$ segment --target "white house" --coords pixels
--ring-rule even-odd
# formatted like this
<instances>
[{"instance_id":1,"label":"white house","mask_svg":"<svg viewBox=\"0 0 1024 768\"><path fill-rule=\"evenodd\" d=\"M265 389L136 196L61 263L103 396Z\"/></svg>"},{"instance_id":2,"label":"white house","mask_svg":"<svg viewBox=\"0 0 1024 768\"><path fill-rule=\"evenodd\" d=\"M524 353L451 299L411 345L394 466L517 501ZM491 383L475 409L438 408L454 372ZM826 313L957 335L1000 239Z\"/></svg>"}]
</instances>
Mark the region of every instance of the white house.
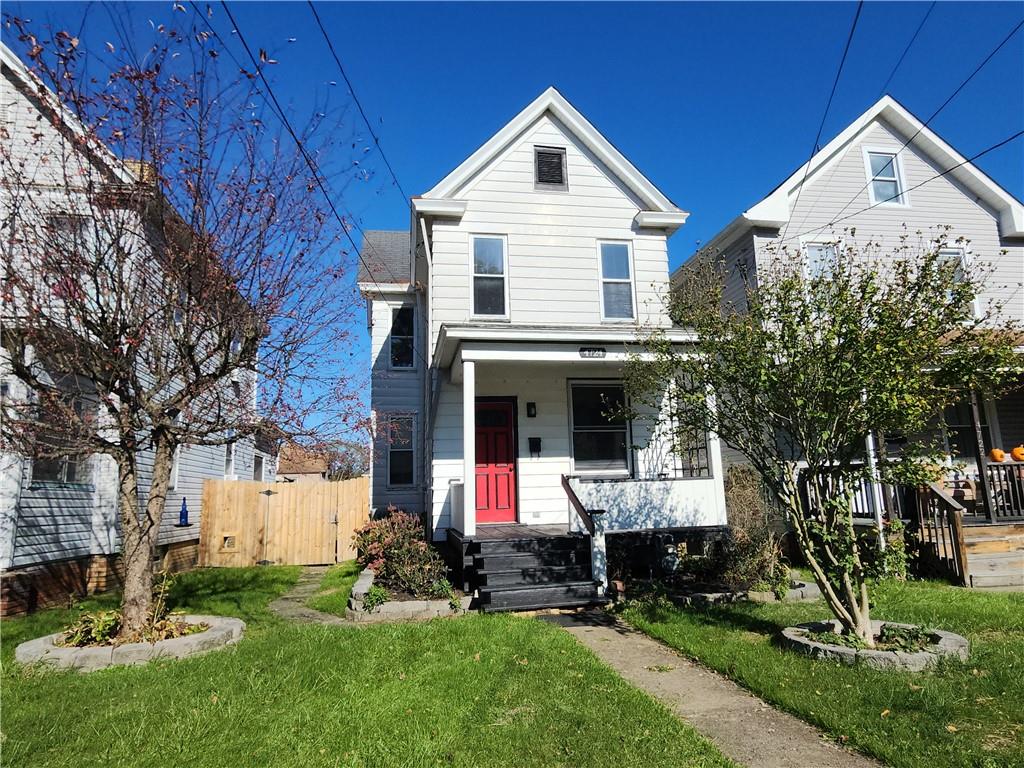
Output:
<instances>
[{"instance_id":1,"label":"white house","mask_svg":"<svg viewBox=\"0 0 1024 768\"><path fill-rule=\"evenodd\" d=\"M685 346L692 340L687 330L671 328L662 302L669 283L667 240L688 218L553 88L549 88L429 191L413 200L409 231L366 233L358 285L367 299L372 361L371 405L375 421L370 505L381 511L390 506L423 513L434 541L446 545L468 588L478 588L484 609L569 604L593 600L604 578L604 535L656 533L679 534L718 531L726 522L719 446L715 434L694 435L690 445L672 446L661 420L612 418L609 413L624 400L620 368L645 328L664 328L671 342Z\"/></svg>"},{"instance_id":2,"label":"white house","mask_svg":"<svg viewBox=\"0 0 1024 768\"><path fill-rule=\"evenodd\" d=\"M112 563L119 549L117 502L117 471L112 457L101 455L38 459L4 451L0 455L0 576L3 582L3 612L18 612L108 585L117 572ZM51 177L61 172L60 152L74 151L84 173L99 172L97 163L119 180L132 182L133 170L103 150L80 151L65 137L77 129L73 116L40 107L40 83L8 47L0 45L2 63L0 124L8 160L34 172L33 181L57 217L73 209L67 184ZM203 480L210 478L264 479L274 477L275 452L267 441L242 438L232 444L213 446L183 445L175 455L169 492L157 542L165 563L173 567L194 563L197 557ZM0 351L0 397L5 403L31 396L11 372L9 359ZM144 505L148 491L154 452L149 449L139 452L140 496ZM2 200L6 217L13 183L6 183ZM5 269L17 269L17 261L5 250ZM179 525L182 504L188 505L188 525ZM54 386L61 386L61 379L55 376Z\"/></svg>"}]
</instances>

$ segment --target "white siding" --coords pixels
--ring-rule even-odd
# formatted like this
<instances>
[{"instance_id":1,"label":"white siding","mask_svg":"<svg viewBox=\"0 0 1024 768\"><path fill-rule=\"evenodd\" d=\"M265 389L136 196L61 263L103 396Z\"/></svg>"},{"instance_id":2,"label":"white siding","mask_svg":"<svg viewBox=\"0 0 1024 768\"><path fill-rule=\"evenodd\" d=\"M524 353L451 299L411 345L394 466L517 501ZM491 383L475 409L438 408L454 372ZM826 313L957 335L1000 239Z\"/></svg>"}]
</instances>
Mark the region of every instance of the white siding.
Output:
<instances>
[{"instance_id":1,"label":"white siding","mask_svg":"<svg viewBox=\"0 0 1024 768\"><path fill-rule=\"evenodd\" d=\"M442 324L470 322L470 235L497 234L508 236L509 322L514 324L591 325L601 324L598 239L631 241L638 322L667 325L660 299L668 284L667 249L664 231L637 229L633 221L642 204L558 121L546 114L453 197L468 201L467 210L459 221L435 220L432 231L432 342ZM536 145L566 147L568 191L539 191L534 189L534 149Z\"/></svg>"}]
</instances>

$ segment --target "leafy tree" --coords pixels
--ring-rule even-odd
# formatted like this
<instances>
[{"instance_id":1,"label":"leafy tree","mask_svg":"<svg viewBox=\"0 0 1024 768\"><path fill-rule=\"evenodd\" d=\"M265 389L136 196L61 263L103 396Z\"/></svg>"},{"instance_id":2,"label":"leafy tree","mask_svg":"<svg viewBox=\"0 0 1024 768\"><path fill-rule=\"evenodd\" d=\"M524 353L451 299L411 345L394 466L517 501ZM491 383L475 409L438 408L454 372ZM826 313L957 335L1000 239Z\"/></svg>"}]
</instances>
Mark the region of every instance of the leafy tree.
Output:
<instances>
[{"instance_id":1,"label":"leafy tree","mask_svg":"<svg viewBox=\"0 0 1024 768\"><path fill-rule=\"evenodd\" d=\"M865 446L869 435L911 435L903 454L885 463L886 477L918 482L938 468L934 447L920 436L932 433L944 408L963 399L972 389L991 393L1007 378L1006 369L1015 365L1012 329L1001 317L1002 307L992 303L976 313L976 302L984 277L981 270L969 275L943 254L949 234L945 230L929 245L906 236L890 254L873 242L858 248L850 231L831 271L808 275L801 260L783 249L769 255L768 265L753 274L735 275L743 286L741 303L733 305L724 300L725 266L714 254L699 255L684 285L670 298L670 314L675 324L693 329L698 337L693 350L680 350L655 330L644 343L651 356L634 356L626 367L627 388L634 402L656 405L668 385L676 389L680 404L674 413L678 429L709 428L750 462L790 522L803 555L829 607L845 630L872 646L868 570L853 519L853 490L866 477ZM800 476L806 483L806 493L801 493Z\"/></svg>"},{"instance_id":2,"label":"leafy tree","mask_svg":"<svg viewBox=\"0 0 1024 768\"><path fill-rule=\"evenodd\" d=\"M105 453L116 462L122 557L124 562L123 633L136 634L150 615L154 556L176 449L182 445L225 445L270 426L275 434L313 444L335 440L324 430L350 431L359 413L358 396L348 379L350 320L357 301L346 267L344 231L317 190L317 180L295 145L268 114L259 74L227 62L232 55L199 17L175 5L175 24L156 26L152 43L140 50L129 40L86 55L77 37L65 32L35 35L20 18L7 17L7 30L21 42L33 75L23 94L46 117L30 126L7 126L0 157L3 179L4 358L24 391L5 404L4 444L43 461ZM299 136L337 192L365 173L351 157L358 145L337 114L320 105ZM261 51L263 68L276 62Z\"/></svg>"}]
</instances>

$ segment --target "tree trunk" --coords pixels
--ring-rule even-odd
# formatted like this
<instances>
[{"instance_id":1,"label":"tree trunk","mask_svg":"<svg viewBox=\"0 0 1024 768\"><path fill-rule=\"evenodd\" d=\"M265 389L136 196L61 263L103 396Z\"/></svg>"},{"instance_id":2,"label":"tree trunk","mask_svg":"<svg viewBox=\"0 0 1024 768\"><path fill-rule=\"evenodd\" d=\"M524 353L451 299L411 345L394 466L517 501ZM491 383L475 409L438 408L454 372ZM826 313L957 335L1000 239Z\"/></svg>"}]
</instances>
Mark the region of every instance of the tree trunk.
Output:
<instances>
[{"instance_id":1,"label":"tree trunk","mask_svg":"<svg viewBox=\"0 0 1024 768\"><path fill-rule=\"evenodd\" d=\"M122 524L122 556L125 572L121 610L122 614L121 634L126 636L136 634L145 627L151 609L153 577L152 570L153 547L151 537L147 536L140 516L137 468L134 455L118 456L119 484L119 507Z\"/></svg>"}]
</instances>

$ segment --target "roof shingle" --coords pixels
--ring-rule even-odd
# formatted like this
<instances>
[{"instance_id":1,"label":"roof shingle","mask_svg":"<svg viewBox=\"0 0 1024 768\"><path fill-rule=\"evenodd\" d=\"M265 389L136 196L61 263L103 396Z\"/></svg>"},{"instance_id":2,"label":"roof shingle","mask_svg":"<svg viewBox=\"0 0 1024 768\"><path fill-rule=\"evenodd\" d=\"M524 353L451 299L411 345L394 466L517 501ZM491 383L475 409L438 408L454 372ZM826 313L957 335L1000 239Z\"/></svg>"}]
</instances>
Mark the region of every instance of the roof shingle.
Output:
<instances>
[{"instance_id":1,"label":"roof shingle","mask_svg":"<svg viewBox=\"0 0 1024 768\"><path fill-rule=\"evenodd\" d=\"M361 257L356 280L360 282L395 283L411 282L411 249L409 231L366 230L360 252Z\"/></svg>"}]
</instances>

